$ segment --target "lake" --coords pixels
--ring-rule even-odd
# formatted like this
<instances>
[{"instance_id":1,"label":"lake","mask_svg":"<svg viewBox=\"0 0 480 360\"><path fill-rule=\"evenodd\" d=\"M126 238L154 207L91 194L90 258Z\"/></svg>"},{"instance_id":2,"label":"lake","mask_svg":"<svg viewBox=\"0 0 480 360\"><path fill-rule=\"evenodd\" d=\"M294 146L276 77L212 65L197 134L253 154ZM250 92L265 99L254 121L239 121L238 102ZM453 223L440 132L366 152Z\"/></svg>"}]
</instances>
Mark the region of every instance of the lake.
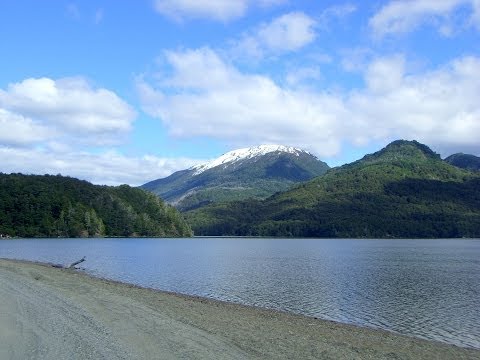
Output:
<instances>
[{"instance_id":1,"label":"lake","mask_svg":"<svg viewBox=\"0 0 480 360\"><path fill-rule=\"evenodd\" d=\"M480 348L480 239L413 240L293 239L197 238L189 239L12 239L0 241L0 257L68 264L86 255L87 261L82 264L88 274L118 280L152 288L281 310L346 323L384 329L407 335L440 341L465 347Z\"/></svg>"}]
</instances>

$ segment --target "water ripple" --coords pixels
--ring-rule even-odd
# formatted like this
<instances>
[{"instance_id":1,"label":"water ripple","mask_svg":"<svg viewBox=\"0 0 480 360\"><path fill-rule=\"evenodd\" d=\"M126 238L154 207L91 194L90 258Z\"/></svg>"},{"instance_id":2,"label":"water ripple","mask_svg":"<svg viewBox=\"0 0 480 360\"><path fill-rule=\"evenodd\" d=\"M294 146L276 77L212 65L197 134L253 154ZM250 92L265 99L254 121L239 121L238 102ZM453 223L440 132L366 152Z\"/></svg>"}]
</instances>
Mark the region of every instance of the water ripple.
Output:
<instances>
[{"instance_id":1,"label":"water ripple","mask_svg":"<svg viewBox=\"0 0 480 360\"><path fill-rule=\"evenodd\" d=\"M82 256L87 255L86 270L95 275L130 282L144 286L302 314L347 323L384 329L407 335L468 347L480 348L480 313L477 308L480 295L480 240L364 240L258 239L70 239L20 240L0 240L0 257L17 258L60 263L68 263Z\"/></svg>"}]
</instances>

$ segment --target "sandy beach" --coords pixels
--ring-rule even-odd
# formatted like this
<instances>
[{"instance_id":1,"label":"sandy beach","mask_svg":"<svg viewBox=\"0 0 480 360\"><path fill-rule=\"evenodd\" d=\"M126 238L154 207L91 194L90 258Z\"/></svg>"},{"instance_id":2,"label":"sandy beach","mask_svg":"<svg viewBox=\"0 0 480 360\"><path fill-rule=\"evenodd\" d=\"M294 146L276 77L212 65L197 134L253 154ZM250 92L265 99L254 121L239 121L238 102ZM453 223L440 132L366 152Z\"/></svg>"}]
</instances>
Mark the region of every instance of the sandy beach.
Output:
<instances>
[{"instance_id":1,"label":"sandy beach","mask_svg":"<svg viewBox=\"0 0 480 360\"><path fill-rule=\"evenodd\" d=\"M402 336L393 333L340 324L317 319L200 298L162 292L94 278L74 270L59 269L47 265L20 261L0 260L0 359L480 359L480 351Z\"/></svg>"}]
</instances>

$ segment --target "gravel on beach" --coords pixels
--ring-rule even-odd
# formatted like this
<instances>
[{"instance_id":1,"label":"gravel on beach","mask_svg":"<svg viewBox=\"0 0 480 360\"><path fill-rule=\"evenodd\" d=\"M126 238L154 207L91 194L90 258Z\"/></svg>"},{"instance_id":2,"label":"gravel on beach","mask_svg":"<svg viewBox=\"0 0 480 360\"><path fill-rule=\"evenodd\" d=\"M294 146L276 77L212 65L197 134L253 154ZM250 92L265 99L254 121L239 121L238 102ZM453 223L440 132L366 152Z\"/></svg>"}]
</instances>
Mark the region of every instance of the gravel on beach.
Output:
<instances>
[{"instance_id":1,"label":"gravel on beach","mask_svg":"<svg viewBox=\"0 0 480 360\"><path fill-rule=\"evenodd\" d=\"M0 359L480 359L480 350L462 348L441 343L408 337L389 332L353 326L307 317L201 298L158 291L91 277L79 271L55 268L48 265L22 261L0 260Z\"/></svg>"}]
</instances>

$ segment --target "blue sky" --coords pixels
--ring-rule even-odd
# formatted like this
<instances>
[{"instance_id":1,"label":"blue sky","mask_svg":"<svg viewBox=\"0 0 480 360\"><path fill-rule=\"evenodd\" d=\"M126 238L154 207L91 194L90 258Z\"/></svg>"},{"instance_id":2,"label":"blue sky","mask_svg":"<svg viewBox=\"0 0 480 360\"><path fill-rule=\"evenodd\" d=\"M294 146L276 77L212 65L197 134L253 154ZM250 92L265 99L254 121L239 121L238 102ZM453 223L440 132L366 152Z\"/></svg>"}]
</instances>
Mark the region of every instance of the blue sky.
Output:
<instances>
[{"instance_id":1,"label":"blue sky","mask_svg":"<svg viewBox=\"0 0 480 360\"><path fill-rule=\"evenodd\" d=\"M33 1L2 1L0 10L0 172L47 173L74 176L100 184L141 184L216 157L233 149L263 144L280 144L299 147L311 152L332 166L352 161L399 138L421 140L444 157L456 151L480 155L480 0L352 1L348 2L309 0L213 0Z\"/></svg>"}]
</instances>

